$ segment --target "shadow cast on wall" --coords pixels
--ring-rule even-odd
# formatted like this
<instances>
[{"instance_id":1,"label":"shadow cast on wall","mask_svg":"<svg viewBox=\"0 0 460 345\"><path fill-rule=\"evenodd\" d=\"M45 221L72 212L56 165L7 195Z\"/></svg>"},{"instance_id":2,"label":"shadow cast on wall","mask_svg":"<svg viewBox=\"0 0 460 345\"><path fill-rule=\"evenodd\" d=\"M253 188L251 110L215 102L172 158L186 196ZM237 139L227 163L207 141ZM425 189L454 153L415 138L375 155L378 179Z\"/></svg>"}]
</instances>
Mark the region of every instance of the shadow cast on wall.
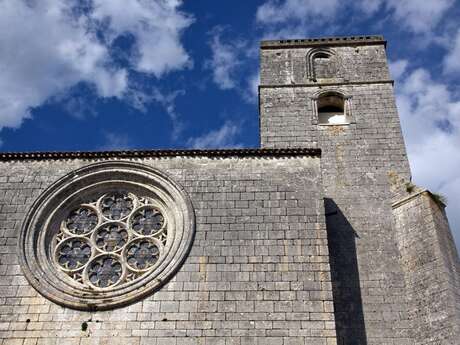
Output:
<instances>
[{"instance_id":1,"label":"shadow cast on wall","mask_svg":"<svg viewBox=\"0 0 460 345\"><path fill-rule=\"evenodd\" d=\"M356 247L357 234L337 205L332 199L324 198L325 210L330 260L332 284L335 317L338 345L367 345L366 332L364 320Z\"/></svg>"}]
</instances>

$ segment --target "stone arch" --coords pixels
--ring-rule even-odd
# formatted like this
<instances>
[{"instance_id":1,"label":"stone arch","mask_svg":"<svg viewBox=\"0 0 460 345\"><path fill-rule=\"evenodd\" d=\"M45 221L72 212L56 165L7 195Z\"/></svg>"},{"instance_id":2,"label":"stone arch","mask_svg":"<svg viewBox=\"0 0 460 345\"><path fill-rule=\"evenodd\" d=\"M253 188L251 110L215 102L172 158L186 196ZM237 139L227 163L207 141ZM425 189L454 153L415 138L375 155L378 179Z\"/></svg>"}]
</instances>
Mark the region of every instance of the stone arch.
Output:
<instances>
[{"instance_id":1,"label":"stone arch","mask_svg":"<svg viewBox=\"0 0 460 345\"><path fill-rule=\"evenodd\" d=\"M87 311L105 310L133 303L163 286L179 269L190 251L195 231L195 218L192 204L184 189L163 172L145 165L128 161L105 161L91 164L67 174L45 190L33 204L22 226L19 242L20 264L27 279L34 288L49 300L66 307ZM116 233L112 237L107 233Z\"/></svg>"},{"instance_id":2,"label":"stone arch","mask_svg":"<svg viewBox=\"0 0 460 345\"><path fill-rule=\"evenodd\" d=\"M317 48L309 51L307 55L307 75L309 79L315 81L318 79L327 79L336 77L338 69L338 64L336 52L331 49L323 48Z\"/></svg>"},{"instance_id":3,"label":"stone arch","mask_svg":"<svg viewBox=\"0 0 460 345\"><path fill-rule=\"evenodd\" d=\"M352 96L339 89L329 89L325 90L320 90L315 93L311 99L312 101L312 108L314 113L313 118L313 122L317 124L325 124L334 125L348 124L352 123ZM337 121L329 121L333 119Z\"/></svg>"}]
</instances>

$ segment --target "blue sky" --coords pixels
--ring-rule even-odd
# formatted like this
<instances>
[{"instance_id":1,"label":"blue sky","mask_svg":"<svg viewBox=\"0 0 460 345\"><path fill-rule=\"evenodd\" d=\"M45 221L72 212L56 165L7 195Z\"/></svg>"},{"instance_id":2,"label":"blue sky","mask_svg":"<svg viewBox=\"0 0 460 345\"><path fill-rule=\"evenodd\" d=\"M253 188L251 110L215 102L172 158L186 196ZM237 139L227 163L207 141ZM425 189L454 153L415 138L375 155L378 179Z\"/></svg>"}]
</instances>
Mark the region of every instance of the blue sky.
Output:
<instances>
[{"instance_id":1,"label":"blue sky","mask_svg":"<svg viewBox=\"0 0 460 345\"><path fill-rule=\"evenodd\" d=\"M396 85L397 101L412 169L414 182L446 196L448 201L448 213L456 239L460 245L460 100L460 4L453 0L358 0L350 1L328 0L253 0L249 1L175 0L0 0L0 149L4 151L44 151L161 148L258 147L258 117L257 96L258 70L258 44L261 39L296 38L337 35L383 34L389 42L387 51Z\"/></svg>"}]
</instances>

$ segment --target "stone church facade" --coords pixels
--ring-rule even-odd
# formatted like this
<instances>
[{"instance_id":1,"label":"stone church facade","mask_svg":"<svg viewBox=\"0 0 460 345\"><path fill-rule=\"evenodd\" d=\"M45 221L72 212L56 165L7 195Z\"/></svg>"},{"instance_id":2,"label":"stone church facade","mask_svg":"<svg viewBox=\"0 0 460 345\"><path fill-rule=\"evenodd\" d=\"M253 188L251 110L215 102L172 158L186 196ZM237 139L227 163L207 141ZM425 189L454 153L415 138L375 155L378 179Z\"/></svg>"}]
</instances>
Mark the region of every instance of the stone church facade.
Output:
<instances>
[{"instance_id":1,"label":"stone church facade","mask_svg":"<svg viewBox=\"0 0 460 345\"><path fill-rule=\"evenodd\" d=\"M163 150L141 151L0 153L0 345L132 344L205 345L378 345L460 344L460 263L441 200L433 193L413 185L394 98L393 84L388 71L384 39L379 36L350 37L261 42L261 83L259 89L260 127L260 148L231 150Z\"/></svg>"}]
</instances>

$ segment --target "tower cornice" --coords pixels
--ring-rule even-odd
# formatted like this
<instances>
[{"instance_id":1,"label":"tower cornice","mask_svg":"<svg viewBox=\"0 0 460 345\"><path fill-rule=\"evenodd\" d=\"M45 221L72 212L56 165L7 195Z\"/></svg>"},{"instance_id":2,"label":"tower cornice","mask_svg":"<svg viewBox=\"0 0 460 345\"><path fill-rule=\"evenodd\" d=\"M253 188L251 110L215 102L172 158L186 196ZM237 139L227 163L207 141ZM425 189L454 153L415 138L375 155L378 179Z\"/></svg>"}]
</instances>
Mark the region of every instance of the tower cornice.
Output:
<instances>
[{"instance_id":1,"label":"tower cornice","mask_svg":"<svg viewBox=\"0 0 460 345\"><path fill-rule=\"evenodd\" d=\"M385 46L387 42L382 35L369 35L367 36L354 36L332 37L311 38L299 39L271 40L261 41L260 48L263 49L274 49L297 48L329 46L347 46L370 45L381 44Z\"/></svg>"}]
</instances>

